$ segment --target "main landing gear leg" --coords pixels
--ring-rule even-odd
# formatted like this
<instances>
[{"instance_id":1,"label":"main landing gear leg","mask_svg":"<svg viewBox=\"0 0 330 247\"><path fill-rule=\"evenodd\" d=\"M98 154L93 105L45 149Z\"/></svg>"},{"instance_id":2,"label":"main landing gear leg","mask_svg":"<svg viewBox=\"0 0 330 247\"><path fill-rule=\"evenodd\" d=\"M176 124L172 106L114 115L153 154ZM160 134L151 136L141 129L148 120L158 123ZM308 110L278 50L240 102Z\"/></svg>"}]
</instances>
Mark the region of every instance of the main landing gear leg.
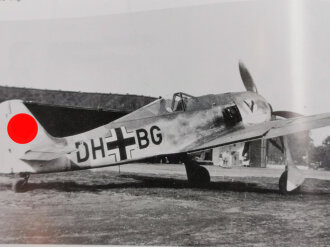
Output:
<instances>
[{"instance_id":1,"label":"main landing gear leg","mask_svg":"<svg viewBox=\"0 0 330 247\"><path fill-rule=\"evenodd\" d=\"M19 178L14 181L13 180L12 186L12 190L17 193L21 192L25 192L27 187L29 176L30 178L30 174L26 173L22 174L19 174Z\"/></svg>"},{"instance_id":2,"label":"main landing gear leg","mask_svg":"<svg viewBox=\"0 0 330 247\"><path fill-rule=\"evenodd\" d=\"M182 156L182 160L184 163L186 170L188 181L191 185L199 187L208 185L210 182L210 176L208 170L204 167L200 166L197 162L189 157L187 156L189 155L185 154Z\"/></svg>"}]
</instances>

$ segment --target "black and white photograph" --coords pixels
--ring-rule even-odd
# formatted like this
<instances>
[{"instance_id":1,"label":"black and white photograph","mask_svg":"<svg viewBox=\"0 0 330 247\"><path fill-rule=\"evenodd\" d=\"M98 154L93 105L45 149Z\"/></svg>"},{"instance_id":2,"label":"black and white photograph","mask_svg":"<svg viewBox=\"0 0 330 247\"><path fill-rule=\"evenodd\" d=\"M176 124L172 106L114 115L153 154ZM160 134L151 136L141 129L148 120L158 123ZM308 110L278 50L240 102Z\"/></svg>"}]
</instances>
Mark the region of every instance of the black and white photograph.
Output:
<instances>
[{"instance_id":1,"label":"black and white photograph","mask_svg":"<svg viewBox=\"0 0 330 247\"><path fill-rule=\"evenodd\" d=\"M37 245L172 246L330 246L330 0L0 0L0 245Z\"/></svg>"}]
</instances>

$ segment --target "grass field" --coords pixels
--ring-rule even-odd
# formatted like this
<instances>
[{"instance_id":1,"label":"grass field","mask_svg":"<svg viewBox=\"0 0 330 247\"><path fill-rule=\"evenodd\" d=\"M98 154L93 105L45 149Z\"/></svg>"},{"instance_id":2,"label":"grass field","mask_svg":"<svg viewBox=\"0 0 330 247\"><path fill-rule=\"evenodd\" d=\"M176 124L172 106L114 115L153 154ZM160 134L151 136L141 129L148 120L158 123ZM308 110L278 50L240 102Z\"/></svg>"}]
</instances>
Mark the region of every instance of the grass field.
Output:
<instances>
[{"instance_id":1,"label":"grass field","mask_svg":"<svg viewBox=\"0 0 330 247\"><path fill-rule=\"evenodd\" d=\"M280 171L262 169L261 171L251 168L232 170L211 167L212 183L206 188L191 188L186 181L183 166L131 165L133 166L122 166L120 175L117 167L98 171L85 171L31 176L28 192L16 194L10 190L10 182L8 177L2 178L0 184L0 231L1 243L44 244L125 244L154 245L186 245L287 246L327 246L330 242L330 181L315 179L306 179L300 194L289 196L279 195L277 182ZM261 177L263 171L266 177Z\"/></svg>"}]
</instances>

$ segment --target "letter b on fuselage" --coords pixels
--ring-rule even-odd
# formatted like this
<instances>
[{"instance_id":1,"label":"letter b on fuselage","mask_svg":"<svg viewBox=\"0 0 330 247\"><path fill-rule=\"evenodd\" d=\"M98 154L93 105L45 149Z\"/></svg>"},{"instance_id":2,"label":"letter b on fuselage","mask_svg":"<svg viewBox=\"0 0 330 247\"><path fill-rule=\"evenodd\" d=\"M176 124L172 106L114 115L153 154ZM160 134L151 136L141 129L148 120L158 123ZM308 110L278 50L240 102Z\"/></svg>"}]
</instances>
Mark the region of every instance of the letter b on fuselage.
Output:
<instances>
[{"instance_id":1,"label":"letter b on fuselage","mask_svg":"<svg viewBox=\"0 0 330 247\"><path fill-rule=\"evenodd\" d=\"M161 144L162 140L162 136L160 128L157 126L153 126L150 128L150 132L144 129L137 129L136 132L137 139L138 141L139 149L143 149L148 147L150 144L150 139L153 144L157 145Z\"/></svg>"}]
</instances>

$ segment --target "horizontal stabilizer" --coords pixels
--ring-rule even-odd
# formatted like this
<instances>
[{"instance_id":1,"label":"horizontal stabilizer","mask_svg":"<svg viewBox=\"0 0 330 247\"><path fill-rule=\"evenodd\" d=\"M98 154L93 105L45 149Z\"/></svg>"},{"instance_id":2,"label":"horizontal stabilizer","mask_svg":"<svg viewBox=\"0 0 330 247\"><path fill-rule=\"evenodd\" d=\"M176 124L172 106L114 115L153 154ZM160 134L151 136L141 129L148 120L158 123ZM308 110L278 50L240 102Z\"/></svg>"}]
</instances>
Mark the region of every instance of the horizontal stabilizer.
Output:
<instances>
[{"instance_id":1,"label":"horizontal stabilizer","mask_svg":"<svg viewBox=\"0 0 330 247\"><path fill-rule=\"evenodd\" d=\"M40 150L35 149L29 150L20 158L21 160L32 161L48 161L56 159L61 157L67 154L78 151L76 149L65 147L66 148L59 147L61 148L51 148L47 147L49 148L39 149Z\"/></svg>"}]
</instances>

